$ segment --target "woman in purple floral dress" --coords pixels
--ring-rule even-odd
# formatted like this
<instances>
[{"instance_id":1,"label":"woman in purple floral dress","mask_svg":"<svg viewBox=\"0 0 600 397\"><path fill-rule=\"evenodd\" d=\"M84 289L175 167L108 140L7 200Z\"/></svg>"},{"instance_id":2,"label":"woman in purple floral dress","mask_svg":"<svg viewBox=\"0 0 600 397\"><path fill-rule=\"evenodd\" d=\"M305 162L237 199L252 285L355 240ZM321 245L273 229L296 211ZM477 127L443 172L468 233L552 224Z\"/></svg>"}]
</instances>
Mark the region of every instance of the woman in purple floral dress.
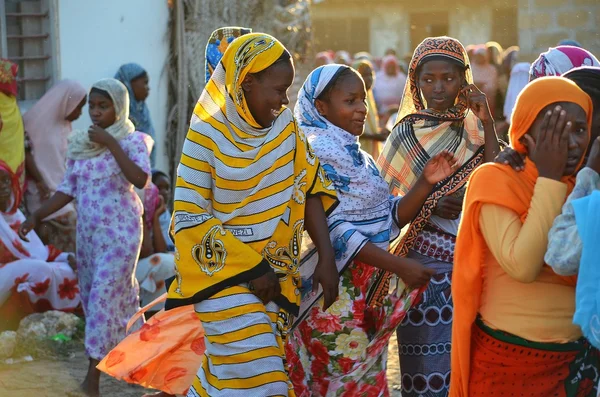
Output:
<instances>
[{"instance_id":1,"label":"woman in purple floral dress","mask_svg":"<svg viewBox=\"0 0 600 397\"><path fill-rule=\"evenodd\" d=\"M82 303L86 317L85 346L90 363L87 375L82 385L83 392L93 397L99 394L99 372L96 368L99 361L124 337L127 321L139 309L138 296L139 289L134 275L142 239L142 204L132 187L144 188L151 172L149 156L153 140L145 134L136 131L128 118L129 102L127 91L123 84L113 79L104 79L93 85L89 97L89 111L93 124L88 131L75 131L69 140L67 170L64 178L55 195L33 214L22 226L20 232L22 237L45 217L75 199L78 201L77 248L78 275Z\"/></svg>"}]
</instances>

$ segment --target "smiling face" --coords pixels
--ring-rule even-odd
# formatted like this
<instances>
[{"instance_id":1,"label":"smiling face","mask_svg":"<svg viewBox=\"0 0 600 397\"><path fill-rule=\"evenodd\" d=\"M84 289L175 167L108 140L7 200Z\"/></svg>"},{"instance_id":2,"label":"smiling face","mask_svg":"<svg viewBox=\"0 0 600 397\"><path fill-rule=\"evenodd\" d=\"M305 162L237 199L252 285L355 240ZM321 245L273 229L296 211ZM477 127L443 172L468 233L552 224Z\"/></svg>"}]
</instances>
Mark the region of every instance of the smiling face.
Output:
<instances>
[{"instance_id":1,"label":"smiling face","mask_svg":"<svg viewBox=\"0 0 600 397\"><path fill-rule=\"evenodd\" d=\"M93 89L90 94L88 103L89 107L89 114L93 124L105 129L115 123L116 119L116 111L112 101L108 95L104 95L96 90Z\"/></svg>"},{"instance_id":2,"label":"smiling face","mask_svg":"<svg viewBox=\"0 0 600 397\"><path fill-rule=\"evenodd\" d=\"M465 82L464 72L455 64L441 60L432 60L426 62L419 67L417 71L418 75L418 86L429 108L442 112L447 110L454 105L461 88Z\"/></svg>"},{"instance_id":3,"label":"smiling face","mask_svg":"<svg viewBox=\"0 0 600 397\"><path fill-rule=\"evenodd\" d=\"M330 90L316 99L315 106L321 115L334 125L356 136L360 136L364 131L365 122L367 114L366 97L366 91L364 83L362 79L354 69L347 69L340 74Z\"/></svg>"},{"instance_id":4,"label":"smiling face","mask_svg":"<svg viewBox=\"0 0 600 397\"><path fill-rule=\"evenodd\" d=\"M261 127L266 128L270 127L285 105L289 105L289 99L287 93L289 88L293 82L295 73L291 58L283 58L261 72L247 75L242 83L242 87L248 108L250 112L256 121Z\"/></svg>"},{"instance_id":5,"label":"smiling face","mask_svg":"<svg viewBox=\"0 0 600 397\"><path fill-rule=\"evenodd\" d=\"M540 135L545 114L549 111L554 110L557 106L561 106L566 113L566 122L572 122L571 132L569 136L568 157L567 164L565 169L564 176L569 176L575 174L583 156L586 152L589 139L589 135L585 111L578 104L567 102L560 102L551 104L542 109L536 118L529 130L528 134L537 142ZM522 139L521 142L527 146L526 140Z\"/></svg>"}]
</instances>

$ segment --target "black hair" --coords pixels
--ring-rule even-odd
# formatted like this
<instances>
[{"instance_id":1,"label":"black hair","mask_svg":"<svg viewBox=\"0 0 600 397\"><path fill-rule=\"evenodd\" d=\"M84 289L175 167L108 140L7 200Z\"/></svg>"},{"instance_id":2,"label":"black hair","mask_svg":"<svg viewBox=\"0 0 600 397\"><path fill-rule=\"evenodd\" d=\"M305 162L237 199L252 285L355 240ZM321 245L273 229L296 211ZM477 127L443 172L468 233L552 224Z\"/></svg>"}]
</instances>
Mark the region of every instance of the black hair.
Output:
<instances>
[{"instance_id":1,"label":"black hair","mask_svg":"<svg viewBox=\"0 0 600 397\"><path fill-rule=\"evenodd\" d=\"M90 95L95 93L103 96L107 99L112 103L113 101L112 97L110 95L107 91L94 87L92 87L90 91Z\"/></svg>"},{"instance_id":2,"label":"black hair","mask_svg":"<svg viewBox=\"0 0 600 397\"><path fill-rule=\"evenodd\" d=\"M423 66L427 63L431 61L442 61L446 62L458 70L458 72L464 75L468 67L460 61L454 58L443 55L434 54L425 57L421 60L417 66L415 71L417 76L419 76Z\"/></svg>"},{"instance_id":3,"label":"black hair","mask_svg":"<svg viewBox=\"0 0 600 397\"><path fill-rule=\"evenodd\" d=\"M170 180L169 176L165 173L159 170L156 170L152 171L152 183L156 184L156 182L159 178L163 177L170 181Z\"/></svg>"},{"instance_id":4,"label":"black hair","mask_svg":"<svg viewBox=\"0 0 600 397\"><path fill-rule=\"evenodd\" d=\"M350 67L345 66L340 68L334 75L331 79L317 98L315 98L323 101L328 102L330 98L331 93L338 83L346 77L353 75L357 76L358 78L362 79L359 72Z\"/></svg>"},{"instance_id":5,"label":"black hair","mask_svg":"<svg viewBox=\"0 0 600 397\"><path fill-rule=\"evenodd\" d=\"M273 66L281 62L287 61L291 59L291 55L288 50L284 50L281 56L265 69L258 72L252 74L256 77L256 78L260 80L264 75L267 70Z\"/></svg>"},{"instance_id":6,"label":"black hair","mask_svg":"<svg viewBox=\"0 0 600 397\"><path fill-rule=\"evenodd\" d=\"M574 82L585 92L591 97L595 110L600 106L600 68L594 67L583 67L574 69L564 74L563 77L570 79Z\"/></svg>"}]
</instances>

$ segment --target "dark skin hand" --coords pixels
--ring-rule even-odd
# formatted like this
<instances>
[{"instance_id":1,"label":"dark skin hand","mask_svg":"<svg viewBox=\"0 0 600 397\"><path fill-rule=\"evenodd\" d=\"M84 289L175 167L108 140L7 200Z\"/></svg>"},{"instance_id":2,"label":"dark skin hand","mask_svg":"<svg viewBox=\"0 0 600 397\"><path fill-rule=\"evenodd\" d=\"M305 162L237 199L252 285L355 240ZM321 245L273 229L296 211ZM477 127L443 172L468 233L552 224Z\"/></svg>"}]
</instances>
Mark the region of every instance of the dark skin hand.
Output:
<instances>
[{"instance_id":1,"label":"dark skin hand","mask_svg":"<svg viewBox=\"0 0 600 397\"><path fill-rule=\"evenodd\" d=\"M319 257L318 262L313 277L313 294L316 294L319 283L323 289L324 301L323 310L327 310L336 300L339 293L339 276L335 262L335 254L331 244L325 212L320 198L316 196L307 198L305 209L305 228L311 238L317 249Z\"/></svg>"},{"instance_id":2,"label":"dark skin hand","mask_svg":"<svg viewBox=\"0 0 600 397\"><path fill-rule=\"evenodd\" d=\"M418 288L426 284L431 278L435 274L435 270L427 268L417 261L409 258L398 257L385 250L384 250L369 242L360 250L356 257L360 261L372 266L395 274L403 280L405 284L411 288Z\"/></svg>"},{"instance_id":3,"label":"dark skin hand","mask_svg":"<svg viewBox=\"0 0 600 397\"><path fill-rule=\"evenodd\" d=\"M148 180L148 176L135 162L131 160L123 150L116 139L105 130L97 125L91 125L88 131L90 141L107 147L114 157L127 180L137 188L142 189L146 184Z\"/></svg>"},{"instance_id":4,"label":"dark skin hand","mask_svg":"<svg viewBox=\"0 0 600 397\"><path fill-rule=\"evenodd\" d=\"M39 226L40 222L47 217L70 203L74 198L61 192L57 192L36 211L22 223L19 229L19 237L25 241L29 241L26 236L29 232Z\"/></svg>"},{"instance_id":5,"label":"dark skin hand","mask_svg":"<svg viewBox=\"0 0 600 397\"><path fill-rule=\"evenodd\" d=\"M276 298L281 294L281 287L278 278L273 269L269 269L265 274L255 279L250 282L250 288L252 291L265 305L272 301Z\"/></svg>"},{"instance_id":6,"label":"dark skin hand","mask_svg":"<svg viewBox=\"0 0 600 397\"><path fill-rule=\"evenodd\" d=\"M484 162L492 162L501 150L499 145L494 122L489 106L486 95L473 84L466 86L468 93L468 105L471 110L479 119L482 122L484 130L484 139L485 143Z\"/></svg>"},{"instance_id":7,"label":"dark skin hand","mask_svg":"<svg viewBox=\"0 0 600 397\"><path fill-rule=\"evenodd\" d=\"M421 175L415 184L403 198L398 205L397 212L397 216L401 227L409 223L418 213L429 195L435 184L443 180L453 174L458 166L456 159L449 151L445 150L431 158L425 166Z\"/></svg>"},{"instance_id":8,"label":"dark skin hand","mask_svg":"<svg viewBox=\"0 0 600 397\"><path fill-rule=\"evenodd\" d=\"M508 165L516 171L523 171L525 163L525 155L518 152L510 147L506 147L501 151L495 159L494 162L500 164Z\"/></svg>"},{"instance_id":9,"label":"dark skin hand","mask_svg":"<svg viewBox=\"0 0 600 397\"><path fill-rule=\"evenodd\" d=\"M571 122L566 122L566 112L558 106L553 111L549 111L545 114L539 134L536 142L529 133L524 135L522 139L526 142L529 156L536 165L538 169L540 177L557 180L562 178L566 166L568 150L568 141L572 126Z\"/></svg>"}]
</instances>

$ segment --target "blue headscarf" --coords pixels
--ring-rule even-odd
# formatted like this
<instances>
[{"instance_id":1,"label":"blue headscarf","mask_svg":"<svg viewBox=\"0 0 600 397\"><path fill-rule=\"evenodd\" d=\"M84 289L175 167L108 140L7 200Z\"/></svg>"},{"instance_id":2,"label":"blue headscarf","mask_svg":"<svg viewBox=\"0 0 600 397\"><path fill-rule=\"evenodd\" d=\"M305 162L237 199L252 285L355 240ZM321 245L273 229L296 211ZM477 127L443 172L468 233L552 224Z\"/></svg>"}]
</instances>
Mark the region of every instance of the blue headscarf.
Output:
<instances>
[{"instance_id":1,"label":"blue headscarf","mask_svg":"<svg viewBox=\"0 0 600 397\"><path fill-rule=\"evenodd\" d=\"M129 117L138 131L143 132L154 138L155 132L148 107L145 101L138 101L135 97L131 84L131 81L147 73L143 67L135 63L129 63L121 66L114 77L122 82L126 86L129 93L130 103L130 108Z\"/></svg>"}]
</instances>

